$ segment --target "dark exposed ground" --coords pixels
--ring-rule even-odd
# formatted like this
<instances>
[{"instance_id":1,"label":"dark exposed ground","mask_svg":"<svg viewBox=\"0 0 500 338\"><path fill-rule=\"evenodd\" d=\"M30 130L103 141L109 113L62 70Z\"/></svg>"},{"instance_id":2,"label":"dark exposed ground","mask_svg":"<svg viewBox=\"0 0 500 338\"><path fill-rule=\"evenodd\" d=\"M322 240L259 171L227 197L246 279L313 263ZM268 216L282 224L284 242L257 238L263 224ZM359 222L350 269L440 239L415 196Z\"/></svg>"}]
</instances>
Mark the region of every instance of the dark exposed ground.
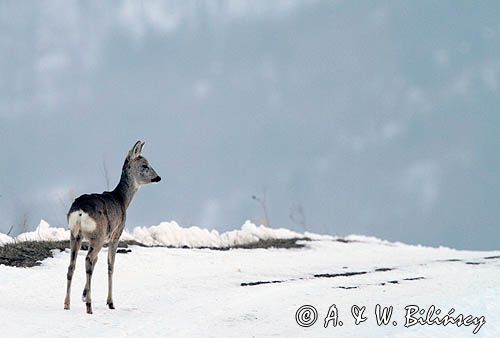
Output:
<instances>
[{"instance_id":1,"label":"dark exposed ground","mask_svg":"<svg viewBox=\"0 0 500 338\"><path fill-rule=\"evenodd\" d=\"M22 241L18 242L10 243L0 246L0 264L18 267L31 267L39 265L44 258L53 257L52 250L56 250L63 251L67 248L69 248L69 241ZM133 241L120 242L119 248L126 248L130 245L142 245ZM88 250L88 243L82 243L82 250Z\"/></svg>"},{"instance_id":2,"label":"dark exposed ground","mask_svg":"<svg viewBox=\"0 0 500 338\"><path fill-rule=\"evenodd\" d=\"M252 286L256 286L266 284L275 284L292 282L304 280L308 280L316 278L328 278L349 277L358 275L362 275L370 273L377 273L391 271L395 268L385 268L377 268L371 271L356 271L340 273L320 273L311 275L304 277L299 277L287 279L277 280L257 281L247 282L243 282L239 285L243 287ZM403 280L391 280L378 284L383 286L387 284L398 284L404 281L413 281L418 280L425 279L425 277L419 276L417 277L404 278ZM359 287L362 285L350 285L348 286L339 286L336 288L345 289L354 289Z\"/></svg>"},{"instance_id":3,"label":"dark exposed ground","mask_svg":"<svg viewBox=\"0 0 500 338\"><path fill-rule=\"evenodd\" d=\"M287 249L296 248L303 248L305 245L297 241L307 241L311 239L307 238L292 238L290 239L274 239L260 240L256 242L238 245L232 247L216 248L208 248L218 250L243 249L257 249L264 248L262 249L273 248L283 248Z\"/></svg>"},{"instance_id":4,"label":"dark exposed ground","mask_svg":"<svg viewBox=\"0 0 500 338\"><path fill-rule=\"evenodd\" d=\"M0 247L0 264L18 267L31 267L40 265L42 260L49 257L53 257L52 250L58 250L63 251L69 247L69 241L25 241L6 244ZM307 238L293 238L291 239L276 239L262 240L252 243L230 247L219 248L215 247L205 247L200 249L225 250L235 249L284 248L286 249L301 248L305 246L298 241L307 241L311 239ZM133 250L128 247L133 245L146 246L136 241L121 241L119 246L118 253L128 253ZM83 242L81 250L88 250L88 243ZM186 250L190 247L184 247Z\"/></svg>"},{"instance_id":5,"label":"dark exposed ground","mask_svg":"<svg viewBox=\"0 0 500 338\"><path fill-rule=\"evenodd\" d=\"M58 249L62 251L69 246L69 241L52 242L44 241L24 241L26 242L11 243L0 246L0 264L19 267L31 267L40 264L40 261L48 257L52 257L52 253L51 250Z\"/></svg>"}]
</instances>

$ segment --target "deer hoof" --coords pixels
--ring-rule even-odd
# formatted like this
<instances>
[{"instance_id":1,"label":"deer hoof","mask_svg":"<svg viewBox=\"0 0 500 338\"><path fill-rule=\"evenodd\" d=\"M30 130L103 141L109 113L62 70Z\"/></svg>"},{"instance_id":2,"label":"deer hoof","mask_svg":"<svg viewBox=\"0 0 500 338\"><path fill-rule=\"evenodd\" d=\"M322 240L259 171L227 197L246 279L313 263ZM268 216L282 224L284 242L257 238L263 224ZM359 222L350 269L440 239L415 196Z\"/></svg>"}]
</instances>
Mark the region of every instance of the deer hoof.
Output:
<instances>
[{"instance_id":1,"label":"deer hoof","mask_svg":"<svg viewBox=\"0 0 500 338\"><path fill-rule=\"evenodd\" d=\"M86 303L86 310L87 314L92 314L93 312L92 313L92 308L90 303Z\"/></svg>"},{"instance_id":2,"label":"deer hoof","mask_svg":"<svg viewBox=\"0 0 500 338\"><path fill-rule=\"evenodd\" d=\"M113 303L111 302L107 304L109 308L109 309L114 310L115 308Z\"/></svg>"}]
</instances>

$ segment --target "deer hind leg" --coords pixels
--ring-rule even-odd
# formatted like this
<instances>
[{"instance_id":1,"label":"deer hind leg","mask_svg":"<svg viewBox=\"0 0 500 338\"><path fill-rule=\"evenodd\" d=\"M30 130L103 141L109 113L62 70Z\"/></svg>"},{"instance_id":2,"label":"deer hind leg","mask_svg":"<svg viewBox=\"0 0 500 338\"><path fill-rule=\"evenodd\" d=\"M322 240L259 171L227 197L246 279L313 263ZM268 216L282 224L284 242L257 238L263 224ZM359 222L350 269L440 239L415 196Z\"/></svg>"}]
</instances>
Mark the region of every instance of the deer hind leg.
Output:
<instances>
[{"instance_id":1,"label":"deer hind leg","mask_svg":"<svg viewBox=\"0 0 500 338\"><path fill-rule=\"evenodd\" d=\"M88 314L92 314L91 297L91 281L94 268L98 258L98 254L101 249L103 244L95 241L91 241L89 246L89 250L86 259L86 282L85 287L83 291L82 299L86 304L86 310Z\"/></svg>"},{"instance_id":2,"label":"deer hind leg","mask_svg":"<svg viewBox=\"0 0 500 338\"><path fill-rule=\"evenodd\" d=\"M64 309L69 310L70 308L70 299L71 287L72 279L78 254L81 245L82 237L80 232L75 236L71 232L70 241L70 250L71 248L70 263L68 268L67 277L67 286L66 295L64 303Z\"/></svg>"},{"instance_id":3,"label":"deer hind leg","mask_svg":"<svg viewBox=\"0 0 500 338\"><path fill-rule=\"evenodd\" d=\"M111 309L115 309L113 301L112 293L113 275L115 258L116 252L118 245L118 240L111 240L108 246L108 291L107 304L110 310Z\"/></svg>"}]
</instances>

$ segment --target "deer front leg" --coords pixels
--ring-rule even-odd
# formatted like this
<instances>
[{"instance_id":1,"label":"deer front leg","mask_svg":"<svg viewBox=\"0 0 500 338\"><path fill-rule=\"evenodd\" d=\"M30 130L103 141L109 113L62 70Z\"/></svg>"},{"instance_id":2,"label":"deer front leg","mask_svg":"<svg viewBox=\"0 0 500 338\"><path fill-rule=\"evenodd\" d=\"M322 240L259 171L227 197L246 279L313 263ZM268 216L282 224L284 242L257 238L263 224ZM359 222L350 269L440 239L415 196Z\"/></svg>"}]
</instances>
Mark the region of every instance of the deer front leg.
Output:
<instances>
[{"instance_id":1,"label":"deer front leg","mask_svg":"<svg viewBox=\"0 0 500 338\"><path fill-rule=\"evenodd\" d=\"M81 244L82 238L80 232L75 238L72 232L70 238L70 248L71 252L70 257L70 263L68 268L67 277L67 286L66 295L64 303L64 309L69 310L70 308L70 299L71 287L72 279L76 263L76 261Z\"/></svg>"},{"instance_id":2,"label":"deer front leg","mask_svg":"<svg viewBox=\"0 0 500 338\"><path fill-rule=\"evenodd\" d=\"M108 250L108 291L107 304L110 310L111 309L115 309L113 301L112 293L113 275L115 258L116 252L118 245L118 240L114 240L109 243Z\"/></svg>"},{"instance_id":3,"label":"deer front leg","mask_svg":"<svg viewBox=\"0 0 500 338\"><path fill-rule=\"evenodd\" d=\"M82 299L86 304L86 309L88 314L92 314L91 297L91 281L94 267L97 261L99 252L102 247L102 243L95 243L91 242L89 246L89 250L86 259L86 282L85 287L83 291Z\"/></svg>"}]
</instances>

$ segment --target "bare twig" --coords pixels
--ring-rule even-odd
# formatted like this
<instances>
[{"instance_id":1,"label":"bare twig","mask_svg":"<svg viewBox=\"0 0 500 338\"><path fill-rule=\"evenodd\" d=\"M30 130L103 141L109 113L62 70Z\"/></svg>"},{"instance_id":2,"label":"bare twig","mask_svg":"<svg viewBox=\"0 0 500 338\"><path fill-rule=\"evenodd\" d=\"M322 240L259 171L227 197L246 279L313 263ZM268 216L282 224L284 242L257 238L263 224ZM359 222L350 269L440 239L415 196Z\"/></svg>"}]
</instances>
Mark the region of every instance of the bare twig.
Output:
<instances>
[{"instance_id":1,"label":"bare twig","mask_svg":"<svg viewBox=\"0 0 500 338\"><path fill-rule=\"evenodd\" d=\"M302 230L307 231L307 225L304 210L301 204L300 203L298 204L293 204L291 208L290 209L289 218L297 225L299 225L304 229Z\"/></svg>"},{"instance_id":2,"label":"bare twig","mask_svg":"<svg viewBox=\"0 0 500 338\"><path fill-rule=\"evenodd\" d=\"M21 227L21 233L27 232L29 229L29 214L27 211L23 213L20 225Z\"/></svg>"},{"instance_id":3,"label":"bare twig","mask_svg":"<svg viewBox=\"0 0 500 338\"><path fill-rule=\"evenodd\" d=\"M110 188L110 180L109 175L105 158L104 154L103 153L103 158L102 163L103 173L106 185L107 190L111 189Z\"/></svg>"},{"instance_id":4,"label":"bare twig","mask_svg":"<svg viewBox=\"0 0 500 338\"><path fill-rule=\"evenodd\" d=\"M76 194L74 190L73 189L69 189L64 195L59 195L58 200L60 205L63 210L63 212L66 212L69 207L76 197Z\"/></svg>"},{"instance_id":5,"label":"bare twig","mask_svg":"<svg viewBox=\"0 0 500 338\"><path fill-rule=\"evenodd\" d=\"M264 216L265 226L270 227L267 204L266 198L267 192L265 188L264 187L262 198L257 197L259 196L254 195L253 194L252 199L258 202L261 206L263 210L264 214Z\"/></svg>"}]
</instances>

